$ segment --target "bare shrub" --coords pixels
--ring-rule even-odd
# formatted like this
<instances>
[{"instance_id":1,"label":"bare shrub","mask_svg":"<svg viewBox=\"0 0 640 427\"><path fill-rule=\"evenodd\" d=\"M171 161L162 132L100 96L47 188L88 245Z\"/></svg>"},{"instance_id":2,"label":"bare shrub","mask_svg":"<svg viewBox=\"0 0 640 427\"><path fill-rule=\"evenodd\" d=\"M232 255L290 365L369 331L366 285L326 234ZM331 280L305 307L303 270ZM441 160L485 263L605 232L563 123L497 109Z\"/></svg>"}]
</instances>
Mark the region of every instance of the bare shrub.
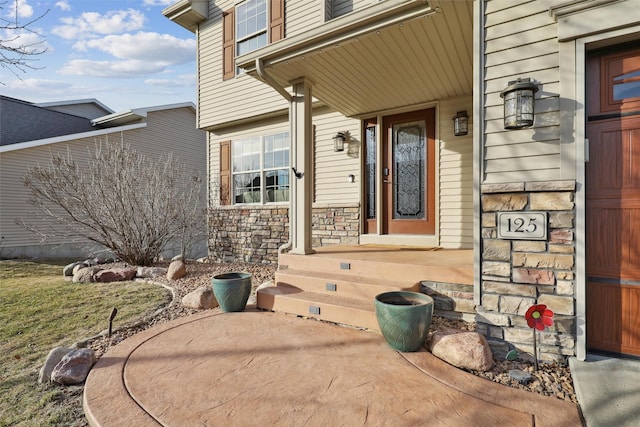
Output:
<instances>
[{"instance_id":1,"label":"bare shrub","mask_svg":"<svg viewBox=\"0 0 640 427\"><path fill-rule=\"evenodd\" d=\"M185 167L170 155L162 156L157 160L150 159L123 142L98 143L83 166L74 161L69 150L66 156L54 154L48 166L31 168L22 180L31 193L30 203L37 208L37 214L30 222L20 221L23 226L40 235L42 241L64 238L66 242L88 240L103 245L124 261L134 265L149 265L157 258L169 241L178 240L182 243L183 257L196 236L203 233L205 209L202 200L202 179L198 176L188 176Z\"/></svg>"}]
</instances>

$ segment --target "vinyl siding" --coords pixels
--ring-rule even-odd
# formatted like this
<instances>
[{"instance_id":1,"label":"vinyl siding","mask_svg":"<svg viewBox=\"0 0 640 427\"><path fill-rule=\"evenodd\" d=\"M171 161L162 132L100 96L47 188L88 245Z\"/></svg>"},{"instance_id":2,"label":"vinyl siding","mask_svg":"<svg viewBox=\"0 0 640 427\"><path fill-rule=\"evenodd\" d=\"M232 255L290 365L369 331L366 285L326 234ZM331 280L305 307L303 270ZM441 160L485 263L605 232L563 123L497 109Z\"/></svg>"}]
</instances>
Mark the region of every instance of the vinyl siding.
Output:
<instances>
[{"instance_id":1,"label":"vinyl siding","mask_svg":"<svg viewBox=\"0 0 640 427\"><path fill-rule=\"evenodd\" d=\"M544 5L539 1L488 0L486 4L485 35L486 43L484 60L485 66L485 121L484 182L491 183L522 181L536 181L560 179L562 162L560 142L559 83L559 58L557 36L557 25ZM534 79L539 85L534 107L536 112L534 126L529 129L505 131L503 127L503 100L499 93L511 82L519 77Z\"/></svg>"},{"instance_id":2,"label":"vinyl siding","mask_svg":"<svg viewBox=\"0 0 640 427\"><path fill-rule=\"evenodd\" d=\"M464 136L454 136L453 123L452 119L458 111L466 111L470 115L473 110L471 96L440 101L438 112L438 142L439 150L438 154L439 161L437 165L439 189L437 195L438 203L440 246L448 248L473 248L473 243L473 148L472 125L473 117L469 117L469 133Z\"/></svg>"},{"instance_id":3,"label":"vinyl siding","mask_svg":"<svg viewBox=\"0 0 640 427\"><path fill-rule=\"evenodd\" d=\"M88 158L88 149L93 150L97 143L126 141L135 149L152 158L171 152L185 165L188 173L198 171L204 180L206 162L205 133L195 128L195 114L190 108L148 112L147 127L108 134L97 137L83 138L0 153L0 203L2 207L0 215L0 235L4 237L0 245L4 255L19 255L19 247L36 245L40 242L34 235L15 223L17 218L28 218L33 209L27 202L29 197L26 188L22 185L22 180L28 169L39 164L43 166L47 165L53 153L66 154L68 149L75 161L81 164ZM47 244L58 244L64 241L47 241Z\"/></svg>"},{"instance_id":4,"label":"vinyl siding","mask_svg":"<svg viewBox=\"0 0 640 427\"><path fill-rule=\"evenodd\" d=\"M199 48L198 53L199 74L198 97L199 112L198 127L209 130L228 124L254 117L280 111L285 112L288 107L287 102L272 88L254 78L244 75L236 75L233 79L222 81L222 13L235 5L233 0L209 2L209 19L200 26L198 37ZM317 26L324 24L325 20L323 2L316 0L298 0L285 2L285 37L295 36ZM348 8L356 9L373 5L372 0L358 0L338 2L340 13L345 13Z\"/></svg>"}]
</instances>

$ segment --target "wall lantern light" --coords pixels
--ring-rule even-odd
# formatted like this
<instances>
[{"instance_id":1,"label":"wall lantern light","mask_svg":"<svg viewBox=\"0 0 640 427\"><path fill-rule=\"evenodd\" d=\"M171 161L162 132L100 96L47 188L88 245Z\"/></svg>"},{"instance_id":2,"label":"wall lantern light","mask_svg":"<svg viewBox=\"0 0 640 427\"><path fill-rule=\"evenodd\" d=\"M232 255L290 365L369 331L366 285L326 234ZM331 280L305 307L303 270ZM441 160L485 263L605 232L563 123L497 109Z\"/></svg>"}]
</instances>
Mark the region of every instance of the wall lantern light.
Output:
<instances>
[{"instance_id":1,"label":"wall lantern light","mask_svg":"<svg viewBox=\"0 0 640 427\"><path fill-rule=\"evenodd\" d=\"M468 135L468 116L466 111L460 111L453 117L454 129L454 135L459 136Z\"/></svg>"},{"instance_id":2,"label":"wall lantern light","mask_svg":"<svg viewBox=\"0 0 640 427\"><path fill-rule=\"evenodd\" d=\"M538 90L538 86L528 78L519 79L509 82L507 87L499 94L504 100L504 129L521 129L531 127L534 121L534 95Z\"/></svg>"},{"instance_id":3,"label":"wall lantern light","mask_svg":"<svg viewBox=\"0 0 640 427\"><path fill-rule=\"evenodd\" d=\"M346 136L344 132L339 132L333 137L334 147L334 152L339 152L344 151L344 145L346 140Z\"/></svg>"}]
</instances>

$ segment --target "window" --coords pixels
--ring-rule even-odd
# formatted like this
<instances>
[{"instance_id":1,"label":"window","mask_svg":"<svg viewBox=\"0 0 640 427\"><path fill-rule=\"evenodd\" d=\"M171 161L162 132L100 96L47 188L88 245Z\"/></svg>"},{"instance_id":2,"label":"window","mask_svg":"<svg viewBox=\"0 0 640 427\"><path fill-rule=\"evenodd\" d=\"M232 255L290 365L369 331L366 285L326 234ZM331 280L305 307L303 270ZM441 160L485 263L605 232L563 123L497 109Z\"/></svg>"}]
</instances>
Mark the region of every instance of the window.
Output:
<instances>
[{"instance_id":1,"label":"window","mask_svg":"<svg viewBox=\"0 0 640 427\"><path fill-rule=\"evenodd\" d=\"M233 199L235 204L246 203L258 203L289 202L289 136L287 132L277 134L232 141L231 145L232 167L232 177Z\"/></svg>"},{"instance_id":2,"label":"window","mask_svg":"<svg viewBox=\"0 0 640 427\"><path fill-rule=\"evenodd\" d=\"M236 51L238 56L242 55L267 45L267 4L266 0L247 0L236 7Z\"/></svg>"},{"instance_id":3,"label":"window","mask_svg":"<svg viewBox=\"0 0 640 427\"><path fill-rule=\"evenodd\" d=\"M250 52L284 38L284 0L245 0L223 14L223 80L233 78L240 70L236 69L235 62L236 57Z\"/></svg>"}]
</instances>

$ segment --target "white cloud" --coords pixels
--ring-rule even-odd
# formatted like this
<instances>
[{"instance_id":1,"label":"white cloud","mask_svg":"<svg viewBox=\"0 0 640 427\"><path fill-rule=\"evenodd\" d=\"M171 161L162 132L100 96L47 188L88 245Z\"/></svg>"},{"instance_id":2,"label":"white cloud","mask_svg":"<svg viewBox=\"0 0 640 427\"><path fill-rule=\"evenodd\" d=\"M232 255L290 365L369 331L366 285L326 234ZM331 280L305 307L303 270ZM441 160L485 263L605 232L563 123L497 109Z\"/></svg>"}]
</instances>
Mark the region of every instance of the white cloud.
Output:
<instances>
[{"instance_id":1,"label":"white cloud","mask_svg":"<svg viewBox=\"0 0 640 427\"><path fill-rule=\"evenodd\" d=\"M83 59L75 59L66 63L59 71L61 74L72 75L87 77L114 78L128 78L160 72L170 64L133 59L116 61L98 61Z\"/></svg>"},{"instance_id":2,"label":"white cloud","mask_svg":"<svg viewBox=\"0 0 640 427\"><path fill-rule=\"evenodd\" d=\"M142 12L132 9L127 10L109 11L105 15L95 12L84 12L78 18L68 17L61 18L63 25L57 26L52 29L52 33L60 37L71 40L73 39L92 38L98 37L102 35L116 34L142 29L146 18Z\"/></svg>"},{"instance_id":3,"label":"white cloud","mask_svg":"<svg viewBox=\"0 0 640 427\"><path fill-rule=\"evenodd\" d=\"M71 9L70 5L69 4L66 0L56 1L55 6L57 7L64 11L70 11Z\"/></svg>"},{"instance_id":4,"label":"white cloud","mask_svg":"<svg viewBox=\"0 0 640 427\"><path fill-rule=\"evenodd\" d=\"M190 87L195 86L196 76L195 74L189 74L177 76L173 79L146 79L143 83L153 86L161 87L166 88L173 88Z\"/></svg>"},{"instance_id":5,"label":"white cloud","mask_svg":"<svg viewBox=\"0 0 640 427\"><path fill-rule=\"evenodd\" d=\"M177 0L144 0L143 5L146 6L164 6L172 4L177 2Z\"/></svg>"},{"instance_id":6,"label":"white cloud","mask_svg":"<svg viewBox=\"0 0 640 427\"><path fill-rule=\"evenodd\" d=\"M139 32L135 34L112 35L99 39L95 39L77 43L73 46L78 50L83 51L90 49L94 49L111 54L113 57L121 59L133 59L172 64L180 64L190 62L195 60L195 51L196 45L194 39L181 39L171 35L151 32Z\"/></svg>"},{"instance_id":7,"label":"white cloud","mask_svg":"<svg viewBox=\"0 0 640 427\"><path fill-rule=\"evenodd\" d=\"M73 86L69 83L57 80L41 79L29 78L21 80L17 79L7 83L6 86L7 89L14 89L27 90L32 92L37 91L48 91L65 90Z\"/></svg>"},{"instance_id":8,"label":"white cloud","mask_svg":"<svg viewBox=\"0 0 640 427\"><path fill-rule=\"evenodd\" d=\"M7 16L15 19L16 15L20 18L28 18L32 17L34 12L33 7L28 4L27 0L13 0L11 6L7 9L9 9L6 15Z\"/></svg>"},{"instance_id":9,"label":"white cloud","mask_svg":"<svg viewBox=\"0 0 640 427\"><path fill-rule=\"evenodd\" d=\"M36 55L50 49L50 47L47 43L45 38L39 35L42 30L34 29L32 31L22 30L13 30L5 29L0 36L2 39L2 45L9 48L22 49L34 55ZM7 56L11 55L11 52L5 52Z\"/></svg>"}]
</instances>

